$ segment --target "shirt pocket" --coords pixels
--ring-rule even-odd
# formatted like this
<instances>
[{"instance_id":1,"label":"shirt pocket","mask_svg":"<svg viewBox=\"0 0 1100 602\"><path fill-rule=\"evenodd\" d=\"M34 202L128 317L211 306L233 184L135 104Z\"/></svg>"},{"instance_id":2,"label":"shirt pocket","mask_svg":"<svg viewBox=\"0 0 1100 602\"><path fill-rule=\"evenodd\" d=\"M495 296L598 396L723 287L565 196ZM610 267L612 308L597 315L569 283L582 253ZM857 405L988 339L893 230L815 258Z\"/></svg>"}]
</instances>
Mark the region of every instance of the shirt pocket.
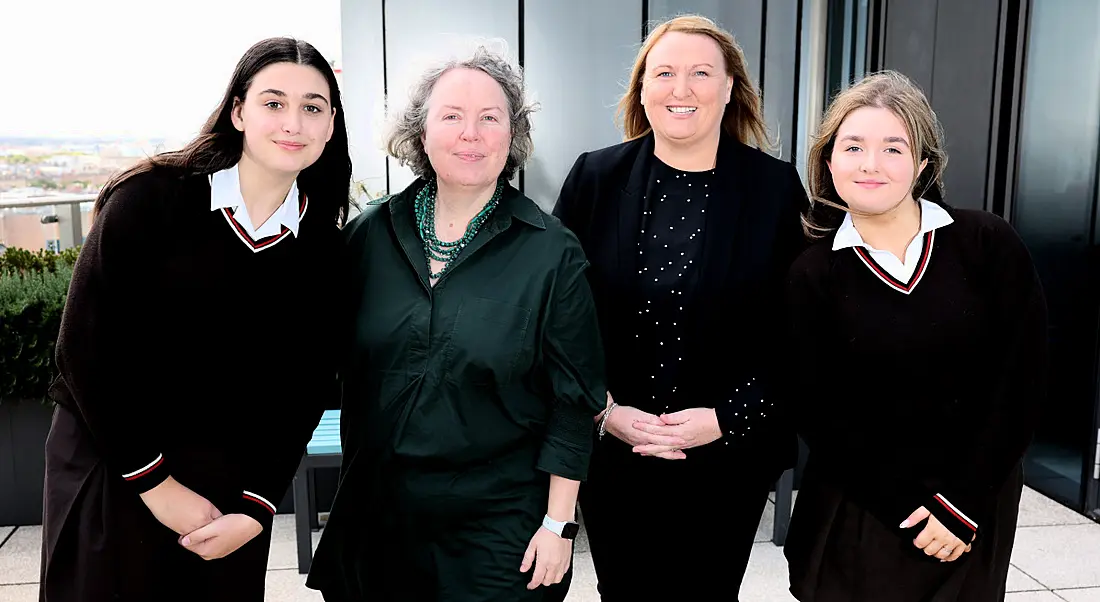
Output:
<instances>
[{"instance_id":1,"label":"shirt pocket","mask_svg":"<svg viewBox=\"0 0 1100 602\"><path fill-rule=\"evenodd\" d=\"M478 297L466 297L460 304L451 335L446 348L446 374L457 383L502 384L510 382L514 376L517 362L524 348L532 310L500 301Z\"/></svg>"}]
</instances>

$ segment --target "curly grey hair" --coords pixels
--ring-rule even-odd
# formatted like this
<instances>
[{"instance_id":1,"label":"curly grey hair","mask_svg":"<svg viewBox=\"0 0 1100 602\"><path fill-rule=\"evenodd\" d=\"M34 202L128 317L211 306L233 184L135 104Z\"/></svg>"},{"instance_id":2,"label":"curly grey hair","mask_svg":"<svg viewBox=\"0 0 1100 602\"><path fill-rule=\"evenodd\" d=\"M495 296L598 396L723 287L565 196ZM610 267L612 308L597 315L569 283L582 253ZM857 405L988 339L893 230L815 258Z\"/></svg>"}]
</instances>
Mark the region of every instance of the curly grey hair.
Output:
<instances>
[{"instance_id":1,"label":"curly grey hair","mask_svg":"<svg viewBox=\"0 0 1100 602\"><path fill-rule=\"evenodd\" d=\"M407 165L418 176L424 179L430 179L435 175L422 141L428 115L428 101L436 84L445 73L453 69L460 68L480 70L494 79L501 87L508 102L511 138L508 156L501 175L506 180L511 180L516 171L524 166L533 152L530 116L537 108L537 104L526 102L524 82L521 69L512 65L508 60L480 45L470 58L462 60L451 60L428 70L413 88L409 104L397 118L386 140L386 149L389 155L397 159L401 165Z\"/></svg>"}]
</instances>

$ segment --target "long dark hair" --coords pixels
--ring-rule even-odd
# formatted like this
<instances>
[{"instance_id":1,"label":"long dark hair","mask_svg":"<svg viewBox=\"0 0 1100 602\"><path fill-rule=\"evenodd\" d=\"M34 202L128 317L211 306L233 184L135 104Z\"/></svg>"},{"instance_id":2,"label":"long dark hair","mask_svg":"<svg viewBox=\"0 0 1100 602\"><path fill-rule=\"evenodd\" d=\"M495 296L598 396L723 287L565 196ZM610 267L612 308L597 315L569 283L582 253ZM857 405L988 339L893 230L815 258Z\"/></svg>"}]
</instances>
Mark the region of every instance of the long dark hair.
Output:
<instances>
[{"instance_id":1,"label":"long dark hair","mask_svg":"<svg viewBox=\"0 0 1100 602\"><path fill-rule=\"evenodd\" d=\"M243 151L243 134L234 127L232 121L235 99L243 100L257 73L269 65L280 63L292 63L312 67L322 74L329 86L335 116L333 133L318 160L298 174L298 189L339 224L343 224L348 214L352 171L343 106L335 74L326 59L308 42L282 37L263 40L252 46L239 61L218 109L211 114L195 139L179 150L156 154L115 175L104 185L95 202L93 217L102 209L115 188L133 176L159 169L173 170L183 176L211 174L231 167L239 162Z\"/></svg>"}]
</instances>

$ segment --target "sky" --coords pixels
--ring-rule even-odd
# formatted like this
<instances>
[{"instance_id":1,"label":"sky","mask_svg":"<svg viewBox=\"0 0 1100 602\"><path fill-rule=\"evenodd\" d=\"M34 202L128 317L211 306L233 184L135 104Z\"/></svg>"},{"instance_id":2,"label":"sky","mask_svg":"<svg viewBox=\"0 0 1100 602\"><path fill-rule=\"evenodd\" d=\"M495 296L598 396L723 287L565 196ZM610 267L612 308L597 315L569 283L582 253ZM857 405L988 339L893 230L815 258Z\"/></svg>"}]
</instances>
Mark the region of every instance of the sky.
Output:
<instances>
[{"instance_id":1,"label":"sky","mask_svg":"<svg viewBox=\"0 0 1100 602\"><path fill-rule=\"evenodd\" d=\"M191 139L219 102L238 59L254 43L269 36L291 36L311 42L327 59L340 65L340 0L0 0L0 137L113 137Z\"/></svg>"}]
</instances>

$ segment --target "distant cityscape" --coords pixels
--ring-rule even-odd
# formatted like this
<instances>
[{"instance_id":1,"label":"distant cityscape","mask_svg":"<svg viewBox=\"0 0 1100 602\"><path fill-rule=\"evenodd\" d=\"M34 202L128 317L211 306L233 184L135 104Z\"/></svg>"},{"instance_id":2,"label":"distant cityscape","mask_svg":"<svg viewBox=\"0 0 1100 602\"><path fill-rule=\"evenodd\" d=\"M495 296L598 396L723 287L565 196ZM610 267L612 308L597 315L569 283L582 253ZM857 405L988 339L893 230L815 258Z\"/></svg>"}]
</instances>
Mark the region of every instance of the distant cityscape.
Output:
<instances>
[{"instance_id":1,"label":"distant cityscape","mask_svg":"<svg viewBox=\"0 0 1100 602\"><path fill-rule=\"evenodd\" d=\"M0 201L67 194L95 194L113 173L130 166L142 158L162 151L182 147L182 142L160 139L61 139L39 138L0 138Z\"/></svg>"},{"instance_id":2,"label":"distant cityscape","mask_svg":"<svg viewBox=\"0 0 1100 602\"><path fill-rule=\"evenodd\" d=\"M0 137L0 253L6 247L18 247L32 250L60 248L60 226L54 217L70 215L62 209L68 205L22 207L29 201L41 198L97 194L111 175L134 164L143 158L163 151L181 148L185 142L165 139L84 138L52 138ZM90 225L91 202L81 203L82 231L86 234Z\"/></svg>"}]
</instances>

